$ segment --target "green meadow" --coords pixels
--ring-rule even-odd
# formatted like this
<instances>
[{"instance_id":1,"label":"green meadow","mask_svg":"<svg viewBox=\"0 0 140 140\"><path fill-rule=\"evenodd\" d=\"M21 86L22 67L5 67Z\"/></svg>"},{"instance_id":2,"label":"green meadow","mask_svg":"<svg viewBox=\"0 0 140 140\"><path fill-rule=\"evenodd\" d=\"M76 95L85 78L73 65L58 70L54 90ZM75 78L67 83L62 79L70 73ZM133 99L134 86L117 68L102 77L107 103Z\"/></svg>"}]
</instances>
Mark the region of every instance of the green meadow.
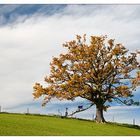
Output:
<instances>
[{"instance_id":1,"label":"green meadow","mask_svg":"<svg viewBox=\"0 0 140 140\"><path fill-rule=\"evenodd\" d=\"M41 115L30 115L20 114L0 113L0 136L140 136L140 127L131 125L123 124L111 123L99 124L92 121L76 119L63 118Z\"/></svg>"}]
</instances>

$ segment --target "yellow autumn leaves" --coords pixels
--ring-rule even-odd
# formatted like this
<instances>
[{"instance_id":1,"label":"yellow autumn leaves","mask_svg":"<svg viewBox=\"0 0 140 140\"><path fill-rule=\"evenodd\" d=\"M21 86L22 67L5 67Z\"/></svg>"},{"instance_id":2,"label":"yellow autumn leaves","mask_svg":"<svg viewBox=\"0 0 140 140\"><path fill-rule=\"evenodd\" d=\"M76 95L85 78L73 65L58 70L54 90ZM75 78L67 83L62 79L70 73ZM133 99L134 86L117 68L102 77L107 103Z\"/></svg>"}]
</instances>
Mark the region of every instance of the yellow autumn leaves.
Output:
<instances>
[{"instance_id":1,"label":"yellow autumn leaves","mask_svg":"<svg viewBox=\"0 0 140 140\"><path fill-rule=\"evenodd\" d=\"M77 97L81 97L89 100L93 102L93 103L97 100L96 97L100 97L106 101L112 101L111 98L118 97L127 97L132 95L132 90L136 89L137 86L140 85L140 71L137 71L137 75L131 78L130 74L133 70L137 70L140 66L136 58L137 54L133 53L127 54L128 50L121 44L115 44L115 39L107 39L107 36L91 36L89 45L86 41L86 35L82 36L77 35L75 40L69 41L62 45L68 49L68 52L65 54L60 54L59 58L54 57L50 65L51 65L50 75L45 77L45 81L47 85L44 89L40 84L36 83L34 87L34 92L33 94L35 98L39 98L43 95L46 96L45 100L55 97L59 99L73 99ZM129 81L130 85L126 85L121 79Z\"/></svg>"}]
</instances>

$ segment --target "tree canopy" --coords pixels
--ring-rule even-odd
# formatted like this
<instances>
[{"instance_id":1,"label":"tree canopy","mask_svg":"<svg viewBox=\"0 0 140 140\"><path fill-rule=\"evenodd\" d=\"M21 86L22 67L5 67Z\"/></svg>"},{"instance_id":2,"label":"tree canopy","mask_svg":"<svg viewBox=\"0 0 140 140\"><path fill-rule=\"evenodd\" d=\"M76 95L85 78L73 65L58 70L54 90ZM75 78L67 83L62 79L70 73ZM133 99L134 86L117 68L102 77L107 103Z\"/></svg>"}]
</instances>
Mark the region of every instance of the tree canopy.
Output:
<instances>
[{"instance_id":1,"label":"tree canopy","mask_svg":"<svg viewBox=\"0 0 140 140\"><path fill-rule=\"evenodd\" d=\"M50 65L50 75L45 77L45 81L47 84L45 88L39 83L35 83L34 88L34 98L38 98L44 95L44 105L54 97L60 100L66 99L67 100L73 100L77 97L83 98L91 102L91 105L96 105L96 118L95 118L97 122L104 122L105 120L103 116L103 110L106 110L108 107L107 103L115 101L125 103L123 104L131 105L134 100L130 99L133 95L133 91L140 85L140 64L137 59L137 55L140 53L139 51L135 52L130 52L120 43L115 43L115 39L108 39L107 36L90 36L90 43L87 43L85 34L83 37L77 35L75 40L67 42L62 45L68 50L66 54L62 54L58 57L54 57Z\"/></svg>"}]
</instances>

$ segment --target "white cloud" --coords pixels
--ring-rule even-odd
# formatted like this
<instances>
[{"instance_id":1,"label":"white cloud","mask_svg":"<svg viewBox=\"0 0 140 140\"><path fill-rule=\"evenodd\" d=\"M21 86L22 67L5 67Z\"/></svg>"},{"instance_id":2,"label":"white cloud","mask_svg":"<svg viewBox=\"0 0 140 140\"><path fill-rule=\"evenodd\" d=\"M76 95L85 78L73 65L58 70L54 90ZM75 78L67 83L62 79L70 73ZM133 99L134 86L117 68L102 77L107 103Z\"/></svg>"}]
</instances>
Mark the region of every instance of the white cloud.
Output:
<instances>
[{"instance_id":1,"label":"white cloud","mask_svg":"<svg viewBox=\"0 0 140 140\"><path fill-rule=\"evenodd\" d=\"M139 49L139 38L140 30L139 32L140 19L136 16L134 20L132 12L135 13L135 9L140 9L140 6L114 6L110 5L109 8L104 8L102 5L102 9L100 12L100 6L97 7L95 6L92 7L87 5L85 6L73 6L69 5L61 14L56 14L52 16L47 17L36 14L31 17L27 19L22 23L16 22L10 26L6 26L0 27L0 86L1 91L0 94L0 105L6 107L17 106L21 104L31 103L33 101L32 92L32 87L35 82L39 82L43 83L44 77L47 74L49 74L49 64L51 60L52 56L57 56L66 50L61 46L65 41L73 40L76 34L81 34L87 33L87 36L92 35L107 35L112 38L116 38L116 42L121 42L127 47L131 50L135 49ZM96 7L96 12L92 14L94 7ZM17 21L22 21L19 19L23 17L19 17Z\"/></svg>"}]
</instances>

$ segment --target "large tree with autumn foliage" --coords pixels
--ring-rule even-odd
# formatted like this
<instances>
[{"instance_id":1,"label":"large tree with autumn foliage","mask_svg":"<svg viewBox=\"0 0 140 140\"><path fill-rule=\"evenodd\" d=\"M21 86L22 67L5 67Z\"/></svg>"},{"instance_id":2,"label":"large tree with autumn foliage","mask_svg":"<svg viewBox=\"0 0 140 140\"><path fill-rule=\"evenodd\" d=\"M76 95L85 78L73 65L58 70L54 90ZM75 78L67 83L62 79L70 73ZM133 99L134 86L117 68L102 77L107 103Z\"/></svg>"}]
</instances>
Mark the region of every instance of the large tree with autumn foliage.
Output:
<instances>
[{"instance_id":1,"label":"large tree with autumn foliage","mask_svg":"<svg viewBox=\"0 0 140 140\"><path fill-rule=\"evenodd\" d=\"M57 59L55 56L50 64L51 68L50 75L44 78L47 84L45 88L37 82L34 86L34 92L33 94L35 98L40 98L38 97L44 96L44 100L43 104L47 103L50 99L55 98L62 100L64 99L69 100L73 100L78 97L84 98L90 102L89 109L92 105L96 105L96 116L95 120L98 122L106 122L103 115L103 111L106 111L108 107L107 103L115 101L130 105L134 102L131 98L133 95L133 91L137 89L135 88L140 85L140 63L138 63L137 58L138 51L134 53L130 53L123 45L119 43L115 43L114 39L109 39L105 36L91 36L90 43L87 43L85 34L83 37L77 35L76 39L66 43L62 45L67 48L68 52L65 54L61 54Z\"/></svg>"}]
</instances>

